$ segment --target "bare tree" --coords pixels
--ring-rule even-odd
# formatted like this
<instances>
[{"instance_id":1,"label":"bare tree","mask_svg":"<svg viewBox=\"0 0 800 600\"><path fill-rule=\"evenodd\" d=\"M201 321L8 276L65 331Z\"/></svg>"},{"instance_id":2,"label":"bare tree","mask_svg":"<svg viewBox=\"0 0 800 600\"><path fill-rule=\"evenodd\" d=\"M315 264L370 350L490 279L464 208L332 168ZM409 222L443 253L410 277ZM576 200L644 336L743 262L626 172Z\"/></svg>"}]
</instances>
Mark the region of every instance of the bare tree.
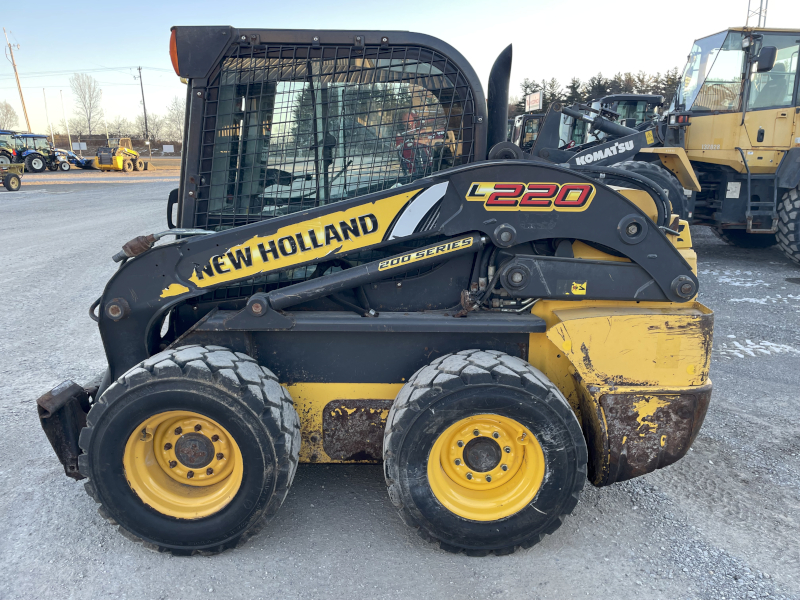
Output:
<instances>
[{"instance_id":1,"label":"bare tree","mask_svg":"<svg viewBox=\"0 0 800 600\"><path fill-rule=\"evenodd\" d=\"M86 120L81 115L68 119L69 131L70 135L75 136L80 136L88 133L88 126ZM57 129L61 132L66 132L67 128L65 122L62 118L57 125Z\"/></svg>"},{"instance_id":2,"label":"bare tree","mask_svg":"<svg viewBox=\"0 0 800 600\"><path fill-rule=\"evenodd\" d=\"M112 134L121 137L131 137L135 129L133 124L126 118L118 116L108 123L108 130L110 135Z\"/></svg>"},{"instance_id":3,"label":"bare tree","mask_svg":"<svg viewBox=\"0 0 800 600\"><path fill-rule=\"evenodd\" d=\"M18 124L18 117L16 112L12 106L6 101L2 101L0 104L0 129L10 129L14 127Z\"/></svg>"},{"instance_id":4,"label":"bare tree","mask_svg":"<svg viewBox=\"0 0 800 600\"><path fill-rule=\"evenodd\" d=\"M148 114L148 127L151 140L161 140L165 130L166 122L165 118L153 113Z\"/></svg>"},{"instance_id":5,"label":"bare tree","mask_svg":"<svg viewBox=\"0 0 800 600\"><path fill-rule=\"evenodd\" d=\"M77 107L77 112L85 121L87 128L87 133L91 136L93 128L97 128L101 121L102 115L101 103L102 97L102 91L97 81L89 75L81 73L75 73L70 79L70 83Z\"/></svg>"},{"instance_id":6,"label":"bare tree","mask_svg":"<svg viewBox=\"0 0 800 600\"><path fill-rule=\"evenodd\" d=\"M143 115L140 114L136 116L133 125L133 132L136 138L142 139L146 139L147 133L145 125L145 121ZM148 127L149 125L149 118L148 120Z\"/></svg>"},{"instance_id":7,"label":"bare tree","mask_svg":"<svg viewBox=\"0 0 800 600\"><path fill-rule=\"evenodd\" d=\"M165 118L166 124L166 128L165 135L169 141L175 141L182 142L183 138L186 105L185 98L175 96L170 104L167 108L167 113Z\"/></svg>"}]
</instances>

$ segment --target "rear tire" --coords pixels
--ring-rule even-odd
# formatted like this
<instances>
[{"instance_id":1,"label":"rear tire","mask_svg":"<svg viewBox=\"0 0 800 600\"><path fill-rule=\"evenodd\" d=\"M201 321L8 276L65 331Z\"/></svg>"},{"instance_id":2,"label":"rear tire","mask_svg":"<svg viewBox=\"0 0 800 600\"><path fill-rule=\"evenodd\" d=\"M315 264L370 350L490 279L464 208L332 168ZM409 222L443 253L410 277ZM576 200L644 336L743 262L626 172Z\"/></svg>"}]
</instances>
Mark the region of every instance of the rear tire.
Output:
<instances>
[{"instance_id":1,"label":"rear tire","mask_svg":"<svg viewBox=\"0 0 800 600\"><path fill-rule=\"evenodd\" d=\"M384 436L384 472L391 499L405 523L417 529L423 539L438 541L442 549L453 552L465 551L468 555L509 554L519 547L528 548L561 526L563 517L574 509L586 480L587 450L580 424L564 396L540 371L518 358L495 351L470 350L443 356L413 375L400 392L389 413ZM541 470L526 470L538 460ZM516 490L526 489L521 496Z\"/></svg>"},{"instance_id":2,"label":"rear tire","mask_svg":"<svg viewBox=\"0 0 800 600\"><path fill-rule=\"evenodd\" d=\"M671 172L655 163L640 161L625 161L610 166L644 176L652 180L667 192L672 208L672 213L679 214L681 219L688 220L688 211L682 185ZM634 187L633 183L622 180L614 180L612 175L603 181L608 185L614 185L624 187Z\"/></svg>"},{"instance_id":3,"label":"rear tire","mask_svg":"<svg viewBox=\"0 0 800 600\"><path fill-rule=\"evenodd\" d=\"M778 232L776 236L779 247L789 259L800 265L800 184L794 188L789 190L783 194L778 210Z\"/></svg>"},{"instance_id":4,"label":"rear tire","mask_svg":"<svg viewBox=\"0 0 800 600\"><path fill-rule=\"evenodd\" d=\"M775 234L763 234L749 233L743 229L725 229L718 227L712 227L712 232L720 239L733 246L746 249L764 249L774 246L777 242Z\"/></svg>"},{"instance_id":5,"label":"rear tire","mask_svg":"<svg viewBox=\"0 0 800 600\"><path fill-rule=\"evenodd\" d=\"M4 179L3 183L5 188L9 191L15 192L19 190L21 186L21 181L20 177L16 174L8 174Z\"/></svg>"},{"instance_id":6,"label":"rear tire","mask_svg":"<svg viewBox=\"0 0 800 600\"><path fill-rule=\"evenodd\" d=\"M81 431L79 465L81 473L88 478L85 491L100 505L99 514L120 527L121 532L158 550L182 555L215 553L237 545L275 514L287 495L297 467L300 444L299 420L288 392L278 384L274 375L248 356L217 346L187 346L158 353L134 367L109 386L94 404L87 417L87 427ZM174 427L176 422L171 415L179 415L186 430ZM192 464L200 457L212 462Z\"/></svg>"},{"instance_id":7,"label":"rear tire","mask_svg":"<svg viewBox=\"0 0 800 600\"><path fill-rule=\"evenodd\" d=\"M37 155L33 155L26 157L24 162L26 170L31 173L39 173L43 172L46 168L46 164L44 160L41 156Z\"/></svg>"},{"instance_id":8,"label":"rear tire","mask_svg":"<svg viewBox=\"0 0 800 600\"><path fill-rule=\"evenodd\" d=\"M133 161L133 167L134 171L143 171L144 169L144 161L140 158L138 158Z\"/></svg>"}]
</instances>

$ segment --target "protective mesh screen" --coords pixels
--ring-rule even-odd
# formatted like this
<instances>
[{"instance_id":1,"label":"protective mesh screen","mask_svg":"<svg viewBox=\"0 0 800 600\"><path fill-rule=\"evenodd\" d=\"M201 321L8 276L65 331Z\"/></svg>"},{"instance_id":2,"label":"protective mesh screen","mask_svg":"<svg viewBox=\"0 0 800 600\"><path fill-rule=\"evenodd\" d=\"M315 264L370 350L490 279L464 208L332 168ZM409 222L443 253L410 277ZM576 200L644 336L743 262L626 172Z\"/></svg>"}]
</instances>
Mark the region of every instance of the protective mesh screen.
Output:
<instances>
[{"instance_id":1,"label":"protective mesh screen","mask_svg":"<svg viewBox=\"0 0 800 600\"><path fill-rule=\"evenodd\" d=\"M444 56L420 47L356 47L240 46L225 59L209 87L205 107L195 219L195 227L219 230L286 214L405 184L439 170L474 161L472 91L458 68Z\"/></svg>"}]
</instances>

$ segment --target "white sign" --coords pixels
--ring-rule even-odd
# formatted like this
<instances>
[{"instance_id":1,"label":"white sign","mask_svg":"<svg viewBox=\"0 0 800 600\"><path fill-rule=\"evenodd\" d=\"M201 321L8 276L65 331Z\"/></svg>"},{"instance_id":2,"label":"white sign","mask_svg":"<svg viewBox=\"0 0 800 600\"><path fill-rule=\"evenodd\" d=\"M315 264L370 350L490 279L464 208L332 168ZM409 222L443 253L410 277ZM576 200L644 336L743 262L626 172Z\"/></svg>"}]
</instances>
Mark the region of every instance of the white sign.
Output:
<instances>
[{"instance_id":1,"label":"white sign","mask_svg":"<svg viewBox=\"0 0 800 600\"><path fill-rule=\"evenodd\" d=\"M87 150L87 144L84 142L73 142L72 145L72 150L74 151L78 151Z\"/></svg>"},{"instance_id":2,"label":"white sign","mask_svg":"<svg viewBox=\"0 0 800 600\"><path fill-rule=\"evenodd\" d=\"M726 198L739 198L741 189L741 182L727 182Z\"/></svg>"},{"instance_id":3,"label":"white sign","mask_svg":"<svg viewBox=\"0 0 800 600\"><path fill-rule=\"evenodd\" d=\"M537 110L541 110L543 105L543 96L541 91L537 91L532 93L525 96L525 112L532 112Z\"/></svg>"},{"instance_id":4,"label":"white sign","mask_svg":"<svg viewBox=\"0 0 800 600\"><path fill-rule=\"evenodd\" d=\"M163 145L163 153L174 153L174 145Z\"/></svg>"}]
</instances>

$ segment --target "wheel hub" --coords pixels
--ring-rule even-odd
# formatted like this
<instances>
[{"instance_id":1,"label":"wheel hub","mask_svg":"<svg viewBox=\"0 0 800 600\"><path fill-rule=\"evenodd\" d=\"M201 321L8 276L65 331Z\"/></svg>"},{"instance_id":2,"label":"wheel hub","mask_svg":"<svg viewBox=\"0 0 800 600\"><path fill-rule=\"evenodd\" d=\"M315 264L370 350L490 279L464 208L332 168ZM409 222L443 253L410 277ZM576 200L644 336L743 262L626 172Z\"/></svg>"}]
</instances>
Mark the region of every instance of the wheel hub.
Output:
<instances>
[{"instance_id":1,"label":"wheel hub","mask_svg":"<svg viewBox=\"0 0 800 600\"><path fill-rule=\"evenodd\" d=\"M498 444L491 438L482 436L474 438L468 442L464 448L463 457L466 464L471 470L484 473L493 470L499 465L502 458L502 450Z\"/></svg>"},{"instance_id":2,"label":"wheel hub","mask_svg":"<svg viewBox=\"0 0 800 600\"><path fill-rule=\"evenodd\" d=\"M175 444L175 455L178 461L185 466L191 469L197 469L205 467L211 463L216 453L214 446L210 439L199 433L192 432L181 436Z\"/></svg>"}]
</instances>

